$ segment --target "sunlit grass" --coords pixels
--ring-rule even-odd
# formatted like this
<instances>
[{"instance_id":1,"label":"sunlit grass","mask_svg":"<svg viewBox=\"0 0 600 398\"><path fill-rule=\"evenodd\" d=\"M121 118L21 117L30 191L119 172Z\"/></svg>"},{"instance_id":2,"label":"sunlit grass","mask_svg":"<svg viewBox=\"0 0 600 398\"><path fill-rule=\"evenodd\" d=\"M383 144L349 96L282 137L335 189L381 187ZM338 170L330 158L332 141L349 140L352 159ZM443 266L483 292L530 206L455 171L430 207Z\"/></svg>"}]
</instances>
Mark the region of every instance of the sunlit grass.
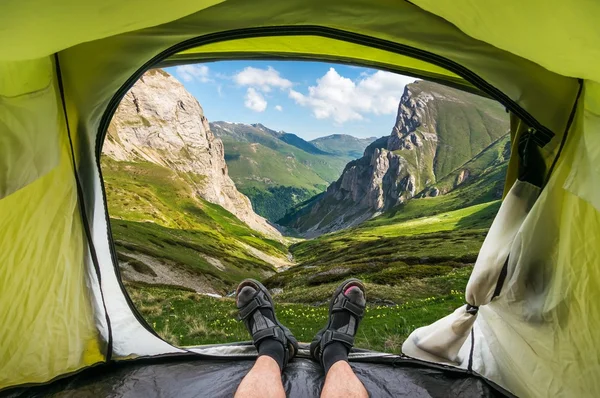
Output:
<instances>
[{"instance_id":1,"label":"sunlit grass","mask_svg":"<svg viewBox=\"0 0 600 398\"><path fill-rule=\"evenodd\" d=\"M128 289L137 308L161 307L162 311L145 312L145 318L162 338L176 345L190 346L250 340L250 336L243 324L236 319L237 312L234 300L230 298L215 298L170 288L149 287L138 285L129 285ZM392 305L369 305L365 316L356 337L356 346L385 352L399 352L402 342L414 328L428 324L451 312L465 301L461 292L450 290L444 294L400 302ZM326 302L319 306L276 302L276 313L279 320L291 330L299 341L310 342L318 330L324 326L327 320L328 308Z\"/></svg>"}]
</instances>

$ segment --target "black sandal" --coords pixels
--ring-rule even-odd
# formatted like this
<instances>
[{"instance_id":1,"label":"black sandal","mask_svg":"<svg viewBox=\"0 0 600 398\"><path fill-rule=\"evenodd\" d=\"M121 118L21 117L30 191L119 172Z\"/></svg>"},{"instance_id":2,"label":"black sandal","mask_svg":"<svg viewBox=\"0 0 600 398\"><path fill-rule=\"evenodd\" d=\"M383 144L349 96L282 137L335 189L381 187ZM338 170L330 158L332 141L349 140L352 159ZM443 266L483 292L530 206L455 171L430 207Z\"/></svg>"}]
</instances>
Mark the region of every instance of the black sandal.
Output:
<instances>
[{"instance_id":1,"label":"black sandal","mask_svg":"<svg viewBox=\"0 0 600 398\"><path fill-rule=\"evenodd\" d=\"M322 355L325 347L334 342L339 342L343 344L350 350L354 344L354 334L349 334L350 324L345 331L332 328L332 315L337 312L343 311L347 311L351 313L351 319L354 318L355 325L353 327L353 333L357 330L358 326L364 315L366 309L366 305L361 306L348 300L347 296L343 293L353 286L359 287L366 299L365 288L361 281L357 279L349 279L340 284L333 294L329 308L329 316L327 325L317 333L310 345L310 353L313 359L314 359L323 365L323 360Z\"/></svg>"},{"instance_id":2,"label":"black sandal","mask_svg":"<svg viewBox=\"0 0 600 398\"><path fill-rule=\"evenodd\" d=\"M284 356L284 367L298 353L298 342L289 329L279 322L275 315L273 300L265 286L253 279L246 279L239 284L236 293L236 304L238 295L243 288L247 286L254 288L256 292L250 301L245 305L239 309L238 319L243 321L251 334L255 346L265 338L272 338L282 343L285 351ZM269 308L273 311L275 323L257 310L261 308ZM256 330L253 333L248 319L253 316L255 321L254 325ZM257 314L263 320L256 320Z\"/></svg>"}]
</instances>

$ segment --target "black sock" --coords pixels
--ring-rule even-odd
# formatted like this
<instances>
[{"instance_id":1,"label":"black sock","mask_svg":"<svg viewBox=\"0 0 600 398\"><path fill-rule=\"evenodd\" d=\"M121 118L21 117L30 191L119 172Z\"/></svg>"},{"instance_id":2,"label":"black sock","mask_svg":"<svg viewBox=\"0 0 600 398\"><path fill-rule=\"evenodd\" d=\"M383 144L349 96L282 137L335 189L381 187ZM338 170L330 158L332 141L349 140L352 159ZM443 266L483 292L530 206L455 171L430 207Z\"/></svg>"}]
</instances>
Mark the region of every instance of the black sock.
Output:
<instances>
[{"instance_id":1,"label":"black sock","mask_svg":"<svg viewBox=\"0 0 600 398\"><path fill-rule=\"evenodd\" d=\"M259 356L265 355L270 357L278 363L280 370L283 370L284 358L285 352L283 344L279 341L272 338L266 338L260 342L257 348Z\"/></svg>"},{"instance_id":2,"label":"black sock","mask_svg":"<svg viewBox=\"0 0 600 398\"><path fill-rule=\"evenodd\" d=\"M325 347L322 356L324 369L326 375L329 370L336 362L341 361L348 362L349 349L342 343L336 341L331 343Z\"/></svg>"}]
</instances>

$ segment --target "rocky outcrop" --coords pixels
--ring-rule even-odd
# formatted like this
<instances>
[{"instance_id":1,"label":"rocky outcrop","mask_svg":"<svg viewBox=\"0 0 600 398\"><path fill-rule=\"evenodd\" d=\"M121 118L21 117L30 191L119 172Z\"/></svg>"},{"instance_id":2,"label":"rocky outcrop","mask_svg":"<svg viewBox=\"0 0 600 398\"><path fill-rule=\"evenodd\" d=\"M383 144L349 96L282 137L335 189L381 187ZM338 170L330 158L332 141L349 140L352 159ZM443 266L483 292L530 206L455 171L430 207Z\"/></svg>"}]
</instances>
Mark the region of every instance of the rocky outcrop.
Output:
<instances>
[{"instance_id":1,"label":"rocky outcrop","mask_svg":"<svg viewBox=\"0 0 600 398\"><path fill-rule=\"evenodd\" d=\"M163 70L156 69L147 72L129 91L122 100L110 125L103 149L104 154L118 161L142 161L151 162L177 171L193 189L197 195L228 210L253 229L272 237L280 237L280 233L263 218L254 213L249 199L238 191L234 183L229 176L221 140L215 137L199 103L176 79Z\"/></svg>"},{"instance_id":2,"label":"rocky outcrop","mask_svg":"<svg viewBox=\"0 0 600 398\"><path fill-rule=\"evenodd\" d=\"M463 169L458 173L454 186L456 187L465 182L470 176L470 171L467 169Z\"/></svg>"},{"instance_id":3,"label":"rocky outcrop","mask_svg":"<svg viewBox=\"0 0 600 398\"><path fill-rule=\"evenodd\" d=\"M395 124L390 135L377 140L367 147L362 158L350 162L339 179L328 187L326 193L297 213L286 216L286 226L295 228L309 237L355 225L417 196L436 196L447 193L433 184L467 162L493 142L507 133L508 120L501 106L488 99L429 82L419 81L406 86L400 101ZM456 178L455 186L465 183L470 177L469 170L464 169Z\"/></svg>"}]
</instances>

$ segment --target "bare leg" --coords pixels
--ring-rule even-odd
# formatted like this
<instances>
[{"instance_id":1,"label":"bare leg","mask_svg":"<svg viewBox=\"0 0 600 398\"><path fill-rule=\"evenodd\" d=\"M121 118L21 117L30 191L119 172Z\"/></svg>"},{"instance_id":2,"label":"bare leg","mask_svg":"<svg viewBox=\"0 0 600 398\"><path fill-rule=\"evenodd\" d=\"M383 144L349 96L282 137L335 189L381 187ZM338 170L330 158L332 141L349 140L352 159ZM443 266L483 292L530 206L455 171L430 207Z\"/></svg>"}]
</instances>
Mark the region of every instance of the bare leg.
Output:
<instances>
[{"instance_id":1,"label":"bare leg","mask_svg":"<svg viewBox=\"0 0 600 398\"><path fill-rule=\"evenodd\" d=\"M273 358L263 355L258 357L253 367L248 374L244 377L235 394L236 398L285 398L286 395L281 378L280 368L277 362Z\"/></svg>"},{"instance_id":2,"label":"bare leg","mask_svg":"<svg viewBox=\"0 0 600 398\"><path fill-rule=\"evenodd\" d=\"M332 365L327 374L323 389L322 388L321 398L368 398L369 396L363 384L354 373L347 361L339 361Z\"/></svg>"}]
</instances>

